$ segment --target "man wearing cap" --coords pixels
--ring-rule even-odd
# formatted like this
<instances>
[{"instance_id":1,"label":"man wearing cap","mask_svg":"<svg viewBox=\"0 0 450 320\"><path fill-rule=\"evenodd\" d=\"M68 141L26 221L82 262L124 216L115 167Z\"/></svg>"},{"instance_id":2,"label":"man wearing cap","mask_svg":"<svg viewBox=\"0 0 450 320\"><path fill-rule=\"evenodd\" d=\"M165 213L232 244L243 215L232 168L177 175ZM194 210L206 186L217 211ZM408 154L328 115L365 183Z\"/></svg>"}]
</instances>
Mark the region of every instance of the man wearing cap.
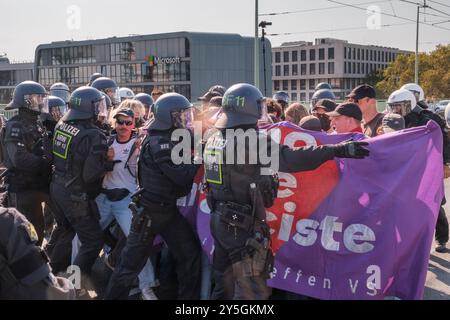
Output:
<instances>
[{"instance_id":1,"label":"man wearing cap","mask_svg":"<svg viewBox=\"0 0 450 320\"><path fill-rule=\"evenodd\" d=\"M321 127L324 132L329 132L331 129L331 125L329 116L325 113L334 111L337 105L333 100L329 99L320 99L315 105L312 110L312 115L313 115L318 118L321 124Z\"/></svg>"},{"instance_id":2,"label":"man wearing cap","mask_svg":"<svg viewBox=\"0 0 450 320\"><path fill-rule=\"evenodd\" d=\"M382 120L382 124L377 130L377 135L381 135L386 133L390 133L396 131L401 130L405 128L405 123L404 119L401 115L393 113L389 113L384 116Z\"/></svg>"},{"instance_id":3,"label":"man wearing cap","mask_svg":"<svg viewBox=\"0 0 450 320\"><path fill-rule=\"evenodd\" d=\"M362 113L359 107L354 103L343 103L338 105L334 111L327 113L331 120L331 125L337 133L342 133L357 132L362 133L361 120L362 122Z\"/></svg>"},{"instance_id":4,"label":"man wearing cap","mask_svg":"<svg viewBox=\"0 0 450 320\"><path fill-rule=\"evenodd\" d=\"M384 114L378 112L377 109L376 93L374 88L371 86L366 84L362 84L354 88L350 94L346 97L349 101L354 103L358 105L361 110L363 116L363 120L364 134L369 137L373 137L377 136L377 130L381 125Z\"/></svg>"},{"instance_id":5,"label":"man wearing cap","mask_svg":"<svg viewBox=\"0 0 450 320\"><path fill-rule=\"evenodd\" d=\"M137 157L139 153L135 128L135 119L133 110L129 108L119 108L114 115L114 122L116 135L112 135L108 143L113 150L114 157L113 160L117 162L112 171L107 172L103 179L101 193L97 196L96 201L100 214L100 225L103 230L115 219L126 236L129 235L132 218L132 213L128 206L131 201L131 194L137 190L136 169ZM152 289L155 285L155 279L153 267L149 259L139 275L139 286L144 300L158 300Z\"/></svg>"},{"instance_id":6,"label":"man wearing cap","mask_svg":"<svg viewBox=\"0 0 450 320\"><path fill-rule=\"evenodd\" d=\"M197 100L202 102L202 109L203 109L207 108L211 99L215 97L222 97L224 94L226 90L226 88L220 85L215 85L211 87L210 87L206 93L202 96L198 98L199 99Z\"/></svg>"}]
</instances>

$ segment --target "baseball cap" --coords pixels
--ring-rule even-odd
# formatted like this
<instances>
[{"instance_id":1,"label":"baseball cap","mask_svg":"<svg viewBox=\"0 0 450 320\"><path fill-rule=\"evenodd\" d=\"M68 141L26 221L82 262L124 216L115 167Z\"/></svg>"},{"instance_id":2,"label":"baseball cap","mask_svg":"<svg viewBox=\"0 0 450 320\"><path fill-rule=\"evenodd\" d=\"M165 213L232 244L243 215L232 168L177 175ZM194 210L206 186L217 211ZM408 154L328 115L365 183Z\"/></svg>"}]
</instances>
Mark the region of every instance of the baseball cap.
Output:
<instances>
[{"instance_id":1,"label":"baseball cap","mask_svg":"<svg viewBox=\"0 0 450 320\"><path fill-rule=\"evenodd\" d=\"M226 88L220 85L216 85L211 87L210 87L206 93L202 96L197 99L200 101L208 101L208 102L214 97L221 96L221 97L225 94Z\"/></svg>"},{"instance_id":2,"label":"baseball cap","mask_svg":"<svg viewBox=\"0 0 450 320\"><path fill-rule=\"evenodd\" d=\"M342 115L354 118L359 121L362 121L362 113L358 105L354 103L343 103L338 105L334 111L326 113L329 117L337 117Z\"/></svg>"},{"instance_id":3,"label":"baseball cap","mask_svg":"<svg viewBox=\"0 0 450 320\"><path fill-rule=\"evenodd\" d=\"M354 88L351 92L346 98L351 98L357 100L359 100L366 97L371 98L375 98L376 94L375 89L371 86L366 84L362 84Z\"/></svg>"},{"instance_id":4,"label":"baseball cap","mask_svg":"<svg viewBox=\"0 0 450 320\"><path fill-rule=\"evenodd\" d=\"M393 132L396 131L401 130L405 128L405 123L404 119L401 115L394 113L388 113L383 117L382 122L382 127L385 133Z\"/></svg>"},{"instance_id":5,"label":"baseball cap","mask_svg":"<svg viewBox=\"0 0 450 320\"><path fill-rule=\"evenodd\" d=\"M314 110L316 110L318 108L324 108L328 112L334 111L336 109L337 105L333 100L327 99L322 99L318 101L313 109Z\"/></svg>"},{"instance_id":6,"label":"baseball cap","mask_svg":"<svg viewBox=\"0 0 450 320\"><path fill-rule=\"evenodd\" d=\"M134 118L134 113L132 109L128 108L124 108L122 109L118 109L114 116L114 118L118 117L120 115L124 116L128 116Z\"/></svg>"}]
</instances>

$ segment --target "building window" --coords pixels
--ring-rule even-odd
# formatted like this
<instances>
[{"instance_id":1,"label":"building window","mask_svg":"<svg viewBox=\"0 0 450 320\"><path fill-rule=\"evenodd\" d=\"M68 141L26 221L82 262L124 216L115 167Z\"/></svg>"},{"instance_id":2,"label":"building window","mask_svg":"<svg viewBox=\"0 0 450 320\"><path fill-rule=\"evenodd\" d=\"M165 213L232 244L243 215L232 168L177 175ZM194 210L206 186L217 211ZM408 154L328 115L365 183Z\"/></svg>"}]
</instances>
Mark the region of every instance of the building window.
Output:
<instances>
[{"instance_id":1,"label":"building window","mask_svg":"<svg viewBox=\"0 0 450 320\"><path fill-rule=\"evenodd\" d=\"M288 91L289 80L283 80L282 83L282 90L284 91Z\"/></svg>"},{"instance_id":2,"label":"building window","mask_svg":"<svg viewBox=\"0 0 450 320\"><path fill-rule=\"evenodd\" d=\"M361 49L361 59L364 60L365 58L365 50L363 49Z\"/></svg>"},{"instance_id":3,"label":"building window","mask_svg":"<svg viewBox=\"0 0 450 320\"><path fill-rule=\"evenodd\" d=\"M304 92L300 93L300 101L304 102L305 100L306 102L306 93L302 93Z\"/></svg>"},{"instance_id":4,"label":"building window","mask_svg":"<svg viewBox=\"0 0 450 320\"><path fill-rule=\"evenodd\" d=\"M365 74L365 64L363 63L361 63L361 70L362 74Z\"/></svg>"},{"instance_id":5,"label":"building window","mask_svg":"<svg viewBox=\"0 0 450 320\"><path fill-rule=\"evenodd\" d=\"M310 61L314 61L315 59L315 49L310 49L309 52L309 59Z\"/></svg>"},{"instance_id":6,"label":"building window","mask_svg":"<svg viewBox=\"0 0 450 320\"><path fill-rule=\"evenodd\" d=\"M319 63L319 74L325 74L325 63Z\"/></svg>"},{"instance_id":7,"label":"building window","mask_svg":"<svg viewBox=\"0 0 450 320\"><path fill-rule=\"evenodd\" d=\"M348 48L344 47L344 59L347 59L347 49Z\"/></svg>"},{"instance_id":8,"label":"building window","mask_svg":"<svg viewBox=\"0 0 450 320\"><path fill-rule=\"evenodd\" d=\"M300 79L300 90L306 90L306 80L304 79Z\"/></svg>"},{"instance_id":9,"label":"building window","mask_svg":"<svg viewBox=\"0 0 450 320\"><path fill-rule=\"evenodd\" d=\"M319 50L319 60L324 60L325 58L325 50L326 49L322 48L320 49Z\"/></svg>"},{"instance_id":10,"label":"building window","mask_svg":"<svg viewBox=\"0 0 450 320\"><path fill-rule=\"evenodd\" d=\"M334 72L334 62L328 62L328 74L334 74L335 70Z\"/></svg>"},{"instance_id":11,"label":"building window","mask_svg":"<svg viewBox=\"0 0 450 320\"><path fill-rule=\"evenodd\" d=\"M357 52L357 60L360 60L361 56L360 58L360 50L358 47Z\"/></svg>"},{"instance_id":12,"label":"building window","mask_svg":"<svg viewBox=\"0 0 450 320\"><path fill-rule=\"evenodd\" d=\"M347 72L347 64L348 63L344 62L344 74L348 73ZM329 69L330 71L330 68Z\"/></svg>"},{"instance_id":13,"label":"building window","mask_svg":"<svg viewBox=\"0 0 450 320\"><path fill-rule=\"evenodd\" d=\"M356 61L356 48L354 48L352 49L353 53L352 56L354 61L355 59Z\"/></svg>"},{"instance_id":14,"label":"building window","mask_svg":"<svg viewBox=\"0 0 450 320\"><path fill-rule=\"evenodd\" d=\"M301 75L306 75L307 71L306 70L306 66L308 65L304 64L301 64Z\"/></svg>"},{"instance_id":15,"label":"building window","mask_svg":"<svg viewBox=\"0 0 450 320\"><path fill-rule=\"evenodd\" d=\"M297 93L293 92L295 93L291 93L291 101L297 101Z\"/></svg>"},{"instance_id":16,"label":"building window","mask_svg":"<svg viewBox=\"0 0 450 320\"><path fill-rule=\"evenodd\" d=\"M310 66L310 75L315 75L315 71L316 73L315 68L315 63L311 63Z\"/></svg>"},{"instance_id":17,"label":"building window","mask_svg":"<svg viewBox=\"0 0 450 320\"><path fill-rule=\"evenodd\" d=\"M292 74L293 76L297 76L298 74L298 64L293 64L292 67Z\"/></svg>"},{"instance_id":18,"label":"building window","mask_svg":"<svg viewBox=\"0 0 450 320\"><path fill-rule=\"evenodd\" d=\"M284 53L283 51L283 62L289 62L289 51L285 51Z\"/></svg>"},{"instance_id":19,"label":"building window","mask_svg":"<svg viewBox=\"0 0 450 320\"><path fill-rule=\"evenodd\" d=\"M355 74L357 70L356 69L356 63L355 62L351 63L353 64L353 68L352 69L354 74Z\"/></svg>"},{"instance_id":20,"label":"building window","mask_svg":"<svg viewBox=\"0 0 450 320\"><path fill-rule=\"evenodd\" d=\"M279 91L280 89L280 81L278 80L274 80L274 91Z\"/></svg>"},{"instance_id":21,"label":"building window","mask_svg":"<svg viewBox=\"0 0 450 320\"><path fill-rule=\"evenodd\" d=\"M283 68L283 76L289 76L289 65L284 65Z\"/></svg>"},{"instance_id":22,"label":"building window","mask_svg":"<svg viewBox=\"0 0 450 320\"><path fill-rule=\"evenodd\" d=\"M301 61L305 61L307 60L306 57L306 50L302 50L300 51L301 55L300 53L301 57Z\"/></svg>"},{"instance_id":23,"label":"building window","mask_svg":"<svg viewBox=\"0 0 450 320\"><path fill-rule=\"evenodd\" d=\"M275 63L280 63L281 61L281 56L280 52L275 52Z\"/></svg>"},{"instance_id":24,"label":"building window","mask_svg":"<svg viewBox=\"0 0 450 320\"><path fill-rule=\"evenodd\" d=\"M297 90L297 80L291 80L291 90L293 91Z\"/></svg>"},{"instance_id":25,"label":"building window","mask_svg":"<svg viewBox=\"0 0 450 320\"><path fill-rule=\"evenodd\" d=\"M357 63L357 73L360 74L361 72L361 70L360 63Z\"/></svg>"},{"instance_id":26,"label":"building window","mask_svg":"<svg viewBox=\"0 0 450 320\"><path fill-rule=\"evenodd\" d=\"M296 50L294 51L292 51L292 62L297 62L298 60L298 51Z\"/></svg>"},{"instance_id":27,"label":"building window","mask_svg":"<svg viewBox=\"0 0 450 320\"><path fill-rule=\"evenodd\" d=\"M334 51L335 53L334 48L328 48L328 59L333 59L335 58L334 53Z\"/></svg>"},{"instance_id":28,"label":"building window","mask_svg":"<svg viewBox=\"0 0 450 320\"><path fill-rule=\"evenodd\" d=\"M309 88L310 90L314 90L315 88L315 81L314 79L310 79L309 82Z\"/></svg>"},{"instance_id":29,"label":"building window","mask_svg":"<svg viewBox=\"0 0 450 320\"><path fill-rule=\"evenodd\" d=\"M281 67L282 66L279 65L275 66L275 76L281 76Z\"/></svg>"}]
</instances>

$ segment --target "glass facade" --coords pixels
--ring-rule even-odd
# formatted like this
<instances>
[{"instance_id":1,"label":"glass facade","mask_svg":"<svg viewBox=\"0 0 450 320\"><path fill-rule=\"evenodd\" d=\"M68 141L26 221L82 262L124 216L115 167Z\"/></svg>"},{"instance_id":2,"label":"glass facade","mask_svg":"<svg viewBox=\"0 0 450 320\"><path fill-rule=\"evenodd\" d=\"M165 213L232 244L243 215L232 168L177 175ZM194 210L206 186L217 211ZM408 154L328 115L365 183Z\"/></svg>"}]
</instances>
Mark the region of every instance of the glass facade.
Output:
<instances>
[{"instance_id":1,"label":"glass facade","mask_svg":"<svg viewBox=\"0 0 450 320\"><path fill-rule=\"evenodd\" d=\"M37 54L37 80L47 88L56 82L64 82L73 89L86 84L93 73L98 72L116 81L119 86L130 87L133 91L150 93L155 87L167 92L174 91L184 95L190 99L191 92L190 87L191 74L190 61L190 49L189 40L184 37L175 38L128 41L121 42L112 38L110 43L101 42L84 45L64 44L54 48L41 48ZM170 62L160 61L159 58L177 57Z\"/></svg>"}]
</instances>

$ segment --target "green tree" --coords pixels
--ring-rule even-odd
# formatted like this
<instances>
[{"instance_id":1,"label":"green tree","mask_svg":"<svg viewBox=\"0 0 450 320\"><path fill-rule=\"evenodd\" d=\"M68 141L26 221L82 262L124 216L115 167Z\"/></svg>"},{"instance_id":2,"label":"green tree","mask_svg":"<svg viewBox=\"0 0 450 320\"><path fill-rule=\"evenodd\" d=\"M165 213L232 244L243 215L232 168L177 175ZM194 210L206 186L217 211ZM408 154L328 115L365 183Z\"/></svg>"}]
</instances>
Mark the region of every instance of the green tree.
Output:
<instances>
[{"instance_id":1,"label":"green tree","mask_svg":"<svg viewBox=\"0 0 450 320\"><path fill-rule=\"evenodd\" d=\"M419 83L425 91L426 97L434 96L439 99L443 98L450 97L450 45L438 45L435 50L429 53L423 53L419 54ZM413 53L409 55L399 55L396 60L389 65L382 73L382 80L376 83L376 88L384 98L388 97L392 92L398 89L404 84L414 82L415 57Z\"/></svg>"}]
</instances>

